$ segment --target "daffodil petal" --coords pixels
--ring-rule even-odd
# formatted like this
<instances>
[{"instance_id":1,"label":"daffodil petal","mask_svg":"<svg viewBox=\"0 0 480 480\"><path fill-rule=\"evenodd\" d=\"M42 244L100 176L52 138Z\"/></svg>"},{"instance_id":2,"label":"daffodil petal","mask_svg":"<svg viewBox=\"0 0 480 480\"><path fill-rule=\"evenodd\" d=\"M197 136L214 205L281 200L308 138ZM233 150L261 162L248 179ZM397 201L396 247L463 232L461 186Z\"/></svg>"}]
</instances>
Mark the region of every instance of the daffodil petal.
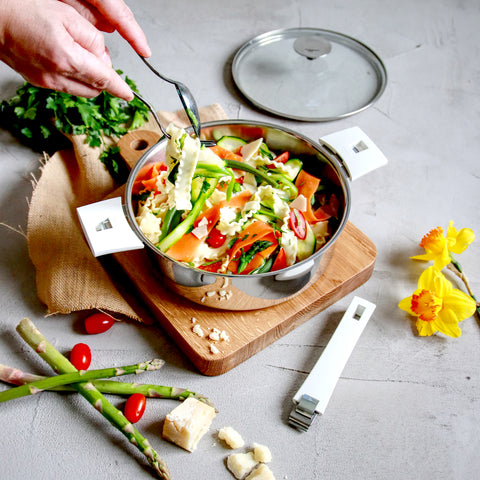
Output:
<instances>
[{"instance_id":1,"label":"daffodil petal","mask_svg":"<svg viewBox=\"0 0 480 480\"><path fill-rule=\"evenodd\" d=\"M415 315L413 311L411 309L412 296L405 298L399 302L398 306L401 310L405 311L411 315Z\"/></svg>"},{"instance_id":2,"label":"daffodil petal","mask_svg":"<svg viewBox=\"0 0 480 480\"><path fill-rule=\"evenodd\" d=\"M440 297L452 288L450 283L441 272L441 271L434 266L431 266L425 270L420 276L418 282L418 290L424 289L434 291Z\"/></svg>"},{"instance_id":3,"label":"daffodil petal","mask_svg":"<svg viewBox=\"0 0 480 480\"><path fill-rule=\"evenodd\" d=\"M447 231L447 235L446 238L455 238L457 235L457 229L453 226L454 224L455 223L451 220L450 219Z\"/></svg>"},{"instance_id":4,"label":"daffodil petal","mask_svg":"<svg viewBox=\"0 0 480 480\"><path fill-rule=\"evenodd\" d=\"M466 249L475 239L475 234L471 229L467 228L463 228L457 233L455 243L449 248L451 252L456 253L454 254L459 254L466 250Z\"/></svg>"},{"instance_id":5,"label":"daffodil petal","mask_svg":"<svg viewBox=\"0 0 480 480\"><path fill-rule=\"evenodd\" d=\"M453 286L451 282L446 278L440 270L436 270L435 275L433 279L433 290L437 296L443 298L449 294L453 290Z\"/></svg>"},{"instance_id":6,"label":"daffodil petal","mask_svg":"<svg viewBox=\"0 0 480 480\"><path fill-rule=\"evenodd\" d=\"M472 316L476 309L476 302L468 295L461 291L457 289L453 289L449 294L444 297L443 302L443 311L450 311L454 312L455 316L457 317L457 321L461 321Z\"/></svg>"},{"instance_id":7,"label":"daffodil petal","mask_svg":"<svg viewBox=\"0 0 480 480\"><path fill-rule=\"evenodd\" d=\"M417 331L420 336L430 336L437 332L437 329L435 325L435 322L426 322L418 318L416 322Z\"/></svg>"},{"instance_id":8,"label":"daffodil petal","mask_svg":"<svg viewBox=\"0 0 480 480\"><path fill-rule=\"evenodd\" d=\"M441 254L435 256L434 263L435 267L441 270L443 268L448 265L451 261L451 258L449 252L447 248L445 248L441 253Z\"/></svg>"},{"instance_id":9,"label":"daffodil petal","mask_svg":"<svg viewBox=\"0 0 480 480\"><path fill-rule=\"evenodd\" d=\"M435 259L435 254L431 253L427 253L423 254L414 256L411 256L410 259L424 261L431 261Z\"/></svg>"},{"instance_id":10,"label":"daffodil petal","mask_svg":"<svg viewBox=\"0 0 480 480\"><path fill-rule=\"evenodd\" d=\"M455 312L449 309L445 309L440 312L438 317L434 323L437 329L442 333L449 336L454 338L458 338L461 334L461 330L458 324L458 318Z\"/></svg>"}]
</instances>

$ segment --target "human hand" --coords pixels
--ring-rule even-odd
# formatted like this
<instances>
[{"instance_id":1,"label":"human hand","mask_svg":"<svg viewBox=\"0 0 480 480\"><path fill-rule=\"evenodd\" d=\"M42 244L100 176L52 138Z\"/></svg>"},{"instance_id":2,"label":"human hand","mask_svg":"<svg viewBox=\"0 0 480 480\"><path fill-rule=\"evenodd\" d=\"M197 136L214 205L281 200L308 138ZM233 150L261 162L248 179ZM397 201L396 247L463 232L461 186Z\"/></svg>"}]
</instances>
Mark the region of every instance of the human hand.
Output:
<instances>
[{"instance_id":1,"label":"human hand","mask_svg":"<svg viewBox=\"0 0 480 480\"><path fill-rule=\"evenodd\" d=\"M103 90L130 101L133 95L129 87L113 69L101 31L111 31L115 29L130 42L137 52L148 57L150 52L146 39L131 12L122 0L40 0L0 0L0 58L32 84L46 88L67 92L77 96L91 97L96 96Z\"/></svg>"},{"instance_id":2,"label":"human hand","mask_svg":"<svg viewBox=\"0 0 480 480\"><path fill-rule=\"evenodd\" d=\"M136 21L133 14L126 4L121 0L58 0L75 8L81 15L92 23L99 30L110 33L116 30L121 34L123 38L129 42L137 53L145 57L151 57L151 52L145 36L142 30Z\"/></svg>"}]
</instances>

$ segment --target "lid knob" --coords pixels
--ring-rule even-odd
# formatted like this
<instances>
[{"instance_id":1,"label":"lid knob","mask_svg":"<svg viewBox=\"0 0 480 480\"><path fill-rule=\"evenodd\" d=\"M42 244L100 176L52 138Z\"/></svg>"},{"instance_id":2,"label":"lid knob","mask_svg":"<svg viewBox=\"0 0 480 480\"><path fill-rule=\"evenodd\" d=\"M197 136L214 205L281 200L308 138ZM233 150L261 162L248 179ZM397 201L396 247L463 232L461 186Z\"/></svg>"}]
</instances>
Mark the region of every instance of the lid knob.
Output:
<instances>
[{"instance_id":1,"label":"lid knob","mask_svg":"<svg viewBox=\"0 0 480 480\"><path fill-rule=\"evenodd\" d=\"M299 54L305 57L310 60L314 60L318 58L326 55L330 53L332 48L331 43L320 35L312 35L308 36L304 36L298 37L295 41L293 46L295 51Z\"/></svg>"}]
</instances>

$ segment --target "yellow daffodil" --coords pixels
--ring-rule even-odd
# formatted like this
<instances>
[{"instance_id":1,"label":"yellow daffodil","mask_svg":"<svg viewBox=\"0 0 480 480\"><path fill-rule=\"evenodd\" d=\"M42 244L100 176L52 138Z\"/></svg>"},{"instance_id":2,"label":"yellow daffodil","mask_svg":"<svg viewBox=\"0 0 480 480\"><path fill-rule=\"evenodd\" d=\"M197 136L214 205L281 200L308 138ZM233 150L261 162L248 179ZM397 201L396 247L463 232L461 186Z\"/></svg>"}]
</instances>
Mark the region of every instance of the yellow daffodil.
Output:
<instances>
[{"instance_id":1,"label":"yellow daffodil","mask_svg":"<svg viewBox=\"0 0 480 480\"><path fill-rule=\"evenodd\" d=\"M432 266L426 269L419 278L417 290L409 297L403 299L399 304L399 308L417 317L416 326L420 336L430 336L438 331L452 337L459 337L461 333L459 322L473 315L476 309L476 302L469 296L460 290L455 289L452 285L438 269Z\"/></svg>"},{"instance_id":2,"label":"yellow daffodil","mask_svg":"<svg viewBox=\"0 0 480 480\"><path fill-rule=\"evenodd\" d=\"M474 232L468 228L463 228L457 231L453 224L450 220L446 238L443 234L443 229L440 227L433 229L421 239L420 246L425 249L425 254L410 257L415 260L433 261L436 268L441 269L450 263L451 259L450 253L460 254L472 243L475 238Z\"/></svg>"}]
</instances>

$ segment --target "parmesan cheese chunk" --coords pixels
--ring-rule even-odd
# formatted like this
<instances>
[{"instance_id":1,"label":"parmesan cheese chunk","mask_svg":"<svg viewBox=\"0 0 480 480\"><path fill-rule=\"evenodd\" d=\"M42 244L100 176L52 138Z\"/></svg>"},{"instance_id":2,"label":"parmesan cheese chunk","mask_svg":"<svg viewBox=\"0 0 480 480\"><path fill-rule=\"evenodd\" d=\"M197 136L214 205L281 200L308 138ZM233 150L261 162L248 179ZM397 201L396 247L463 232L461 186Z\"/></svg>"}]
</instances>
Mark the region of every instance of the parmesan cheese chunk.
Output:
<instances>
[{"instance_id":1,"label":"parmesan cheese chunk","mask_svg":"<svg viewBox=\"0 0 480 480\"><path fill-rule=\"evenodd\" d=\"M299 194L290 204L290 208L295 208L304 213L307 209L307 201L305 196L301 194Z\"/></svg>"},{"instance_id":2,"label":"parmesan cheese chunk","mask_svg":"<svg viewBox=\"0 0 480 480\"><path fill-rule=\"evenodd\" d=\"M247 476L245 480L275 480L275 478L272 472L268 466L264 464L261 464Z\"/></svg>"},{"instance_id":3,"label":"parmesan cheese chunk","mask_svg":"<svg viewBox=\"0 0 480 480\"><path fill-rule=\"evenodd\" d=\"M204 334L203 330L199 324L195 323L195 324L192 329L193 333L194 333L200 337L203 337L204 335Z\"/></svg>"},{"instance_id":4,"label":"parmesan cheese chunk","mask_svg":"<svg viewBox=\"0 0 480 480\"><path fill-rule=\"evenodd\" d=\"M256 466L258 462L254 459L253 452L246 453L236 453L232 454L227 457L227 467L237 479L241 479L250 472Z\"/></svg>"},{"instance_id":5,"label":"parmesan cheese chunk","mask_svg":"<svg viewBox=\"0 0 480 480\"><path fill-rule=\"evenodd\" d=\"M212 407L192 397L189 397L166 416L162 434L164 438L191 452L195 450L200 440L208 430L215 415L215 409Z\"/></svg>"},{"instance_id":6,"label":"parmesan cheese chunk","mask_svg":"<svg viewBox=\"0 0 480 480\"><path fill-rule=\"evenodd\" d=\"M264 139L260 138L256 140L241 147L241 151L242 159L245 163L248 163L251 158L257 153Z\"/></svg>"},{"instance_id":7,"label":"parmesan cheese chunk","mask_svg":"<svg viewBox=\"0 0 480 480\"><path fill-rule=\"evenodd\" d=\"M231 427L225 427L220 429L218 433L218 438L225 441L225 442L230 448L234 449L243 447L245 443L243 439L239 433Z\"/></svg>"},{"instance_id":8,"label":"parmesan cheese chunk","mask_svg":"<svg viewBox=\"0 0 480 480\"><path fill-rule=\"evenodd\" d=\"M253 451L255 460L262 463L267 463L271 461L272 459L272 455L270 449L266 446L255 443L253 445L254 450Z\"/></svg>"}]
</instances>

